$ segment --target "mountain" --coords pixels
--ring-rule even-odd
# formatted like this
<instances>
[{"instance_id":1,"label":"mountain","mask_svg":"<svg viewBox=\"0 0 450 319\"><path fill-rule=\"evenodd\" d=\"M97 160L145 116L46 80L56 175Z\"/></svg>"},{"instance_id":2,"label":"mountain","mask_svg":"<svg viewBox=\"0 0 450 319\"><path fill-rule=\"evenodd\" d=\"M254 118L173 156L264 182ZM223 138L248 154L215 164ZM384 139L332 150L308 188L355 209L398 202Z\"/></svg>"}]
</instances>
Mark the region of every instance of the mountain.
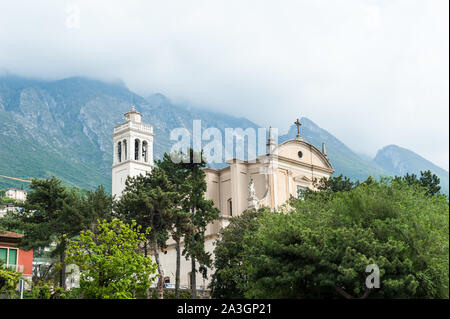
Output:
<instances>
[{"instance_id":1,"label":"mountain","mask_svg":"<svg viewBox=\"0 0 450 319\"><path fill-rule=\"evenodd\" d=\"M172 103L160 93L144 98L130 91L121 83L108 83L80 77L74 77L57 81L45 81L9 76L0 78L0 175L25 178L58 176L67 185L91 189L102 183L108 191L111 186L112 138L113 127L124 120L123 114L134 104L142 114L145 122L153 125L156 136L154 147L155 158L159 158L164 152L168 152L174 142L170 140L170 131L174 128L183 127L192 132L193 119L201 119L203 128L215 127L223 131L227 127L258 128L256 124L244 118L238 118L211 111L179 106ZM24 186L24 184L0 177L0 188Z\"/></svg>"},{"instance_id":2,"label":"mountain","mask_svg":"<svg viewBox=\"0 0 450 319\"><path fill-rule=\"evenodd\" d=\"M162 94L154 94L145 98L132 92L121 82L108 83L81 77L73 77L56 81L46 81L10 76L0 77L0 175L24 178L39 178L55 176L61 178L66 185L92 189L102 183L108 191L111 187L112 137L113 127L124 120L123 116L133 104L142 113L145 122L154 125L155 138L154 151L156 160L165 152L169 152L174 142L170 140L170 132L175 128L185 128L192 133L193 120L201 120L202 129L210 127L218 128L224 140L226 128L259 129L258 125L246 119L207 110L174 103ZM343 174L354 179L364 180L368 175L377 176L395 174L390 167L361 157L355 153L342 142L307 118L302 118L301 136L320 150L322 141L326 143L327 152L336 174ZM0 188L28 186L22 183L0 178ZM279 142L295 137L297 129L293 125L287 134L279 137ZM421 165L419 160L414 166L426 168L428 164ZM223 167L225 164L214 164L213 167Z\"/></svg>"},{"instance_id":3,"label":"mountain","mask_svg":"<svg viewBox=\"0 0 450 319\"><path fill-rule=\"evenodd\" d=\"M424 171L429 170L440 178L442 191L447 194L449 193L449 172L441 168L410 150L394 145L388 145L379 150L374 158L374 162L378 164L381 167L395 175L402 176L407 173L411 174L415 174L420 177L420 171Z\"/></svg>"}]
</instances>

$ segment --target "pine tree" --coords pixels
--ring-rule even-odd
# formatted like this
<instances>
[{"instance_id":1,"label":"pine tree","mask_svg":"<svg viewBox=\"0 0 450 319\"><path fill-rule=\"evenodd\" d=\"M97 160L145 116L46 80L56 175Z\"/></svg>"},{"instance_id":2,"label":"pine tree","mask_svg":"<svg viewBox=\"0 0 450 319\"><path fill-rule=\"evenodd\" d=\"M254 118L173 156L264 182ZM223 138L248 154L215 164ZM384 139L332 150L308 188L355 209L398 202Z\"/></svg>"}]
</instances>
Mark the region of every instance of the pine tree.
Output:
<instances>
[{"instance_id":1,"label":"pine tree","mask_svg":"<svg viewBox=\"0 0 450 319\"><path fill-rule=\"evenodd\" d=\"M144 253L147 257L150 248L153 252L158 267L159 278L158 285L158 298L163 299L163 283L164 275L162 265L159 256L159 250L166 248L166 243L168 239L168 234L171 224L170 214L174 200L177 196L176 192L169 181L164 171L156 167L149 173L127 179L125 188L121 198L116 205L116 212L119 217L126 222L130 222L134 219L143 229L152 228L147 236L147 240L143 246Z\"/></svg>"},{"instance_id":2,"label":"pine tree","mask_svg":"<svg viewBox=\"0 0 450 319\"><path fill-rule=\"evenodd\" d=\"M79 209L81 205L82 199L74 189L68 190L62 185L59 179L53 177L50 179L34 179L30 185L30 191L23 205L24 210L21 212L10 212L2 219L2 223L6 228L18 230L23 232L24 236L21 242L21 247L26 250L47 247L52 243L57 244L52 257L59 256L60 262L60 275L59 282L61 287L65 290L66 268L66 238L71 238L79 234L84 226L83 222L85 218Z\"/></svg>"},{"instance_id":3,"label":"pine tree","mask_svg":"<svg viewBox=\"0 0 450 319\"><path fill-rule=\"evenodd\" d=\"M173 199L173 208L170 215L171 223L171 233L172 237L175 242L176 256L175 290L175 298L179 299L180 285L181 252L180 243L185 234L190 231L191 227L189 216L189 211L183 209L182 203L186 199L190 192L190 186L188 182L189 171L182 162L182 154L174 153L170 155L165 153L162 160L156 161L156 165L165 172L169 180L172 184L178 196Z\"/></svg>"},{"instance_id":4,"label":"pine tree","mask_svg":"<svg viewBox=\"0 0 450 319\"><path fill-rule=\"evenodd\" d=\"M211 267L211 254L205 251L205 232L208 224L218 218L220 211L214 207L213 201L204 198L207 187L204 170L202 169L207 165L202 153L196 153L193 149L189 149L189 161L184 161L184 165L189 172L187 179L189 187L189 194L183 201L183 209L189 212L190 226L190 230L185 236L185 243L183 255L191 258L191 278L192 298L196 298L197 294L196 287L196 260L201 265L199 270L206 278L206 267Z\"/></svg>"},{"instance_id":5,"label":"pine tree","mask_svg":"<svg viewBox=\"0 0 450 319\"><path fill-rule=\"evenodd\" d=\"M113 203L112 196L106 192L102 184L94 191L88 191L86 196L85 196L81 206L81 210L84 217L84 221L85 227L89 229L93 232L96 231L99 220L105 220L110 221L112 218L112 209Z\"/></svg>"}]
</instances>

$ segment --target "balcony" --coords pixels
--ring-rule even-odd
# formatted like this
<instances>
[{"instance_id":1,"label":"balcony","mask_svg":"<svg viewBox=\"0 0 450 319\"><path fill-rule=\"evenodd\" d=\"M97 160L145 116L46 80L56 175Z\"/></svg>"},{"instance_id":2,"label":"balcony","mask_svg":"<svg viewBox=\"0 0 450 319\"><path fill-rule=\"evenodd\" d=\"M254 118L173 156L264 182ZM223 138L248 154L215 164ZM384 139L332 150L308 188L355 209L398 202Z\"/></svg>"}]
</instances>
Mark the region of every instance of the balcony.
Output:
<instances>
[{"instance_id":1,"label":"balcony","mask_svg":"<svg viewBox=\"0 0 450 319\"><path fill-rule=\"evenodd\" d=\"M21 273L23 273L24 269L24 265L12 264L3 264L4 267L9 270Z\"/></svg>"},{"instance_id":2,"label":"balcony","mask_svg":"<svg viewBox=\"0 0 450 319\"><path fill-rule=\"evenodd\" d=\"M153 134L153 126L148 124L132 122L133 121L128 121L115 127L114 128L114 134L115 134L121 131L129 128L148 133Z\"/></svg>"}]
</instances>

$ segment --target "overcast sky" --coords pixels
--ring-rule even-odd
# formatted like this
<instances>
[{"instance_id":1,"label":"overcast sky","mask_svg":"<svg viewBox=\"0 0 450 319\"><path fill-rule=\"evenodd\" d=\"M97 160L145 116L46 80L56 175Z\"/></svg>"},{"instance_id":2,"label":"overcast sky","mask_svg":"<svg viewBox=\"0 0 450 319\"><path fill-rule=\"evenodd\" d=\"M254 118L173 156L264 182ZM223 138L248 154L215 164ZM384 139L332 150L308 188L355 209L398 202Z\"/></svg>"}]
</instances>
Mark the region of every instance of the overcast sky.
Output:
<instances>
[{"instance_id":1,"label":"overcast sky","mask_svg":"<svg viewBox=\"0 0 450 319\"><path fill-rule=\"evenodd\" d=\"M448 170L449 160L449 0L379 0L235 1L229 0L185 1L65 1L61 0L45 1L6 1L0 0L0 71L26 76L54 79L78 75L108 80L121 78L131 90L143 95L160 92L174 100L245 117L261 125L278 127L284 133L297 117L306 116L330 132L356 151L373 156L379 148L389 144L396 144L410 149Z\"/></svg>"}]
</instances>

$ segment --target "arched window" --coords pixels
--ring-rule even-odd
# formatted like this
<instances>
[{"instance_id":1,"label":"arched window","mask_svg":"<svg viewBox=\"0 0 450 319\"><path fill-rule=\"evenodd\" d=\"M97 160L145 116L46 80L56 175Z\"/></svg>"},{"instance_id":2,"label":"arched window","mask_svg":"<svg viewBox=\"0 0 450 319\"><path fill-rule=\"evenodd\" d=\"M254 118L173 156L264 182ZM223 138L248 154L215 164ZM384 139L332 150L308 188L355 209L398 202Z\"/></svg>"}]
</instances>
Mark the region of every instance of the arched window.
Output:
<instances>
[{"instance_id":1,"label":"arched window","mask_svg":"<svg viewBox=\"0 0 450 319\"><path fill-rule=\"evenodd\" d=\"M118 142L117 147L118 162L120 163L122 160L122 143L120 142Z\"/></svg>"},{"instance_id":2,"label":"arched window","mask_svg":"<svg viewBox=\"0 0 450 319\"><path fill-rule=\"evenodd\" d=\"M142 144L142 157L145 163L146 162L148 161L148 145L147 141L143 141Z\"/></svg>"},{"instance_id":3,"label":"arched window","mask_svg":"<svg viewBox=\"0 0 450 319\"><path fill-rule=\"evenodd\" d=\"M135 139L135 160L139 160L139 156L140 142L138 139Z\"/></svg>"},{"instance_id":4,"label":"arched window","mask_svg":"<svg viewBox=\"0 0 450 319\"><path fill-rule=\"evenodd\" d=\"M228 199L227 203L228 201L228 204L229 216L233 216L232 213L233 213L232 208L232 199L230 199L232 198Z\"/></svg>"},{"instance_id":5,"label":"arched window","mask_svg":"<svg viewBox=\"0 0 450 319\"><path fill-rule=\"evenodd\" d=\"M127 140L123 140L123 151L124 157L123 155L124 160L127 160Z\"/></svg>"}]
</instances>

